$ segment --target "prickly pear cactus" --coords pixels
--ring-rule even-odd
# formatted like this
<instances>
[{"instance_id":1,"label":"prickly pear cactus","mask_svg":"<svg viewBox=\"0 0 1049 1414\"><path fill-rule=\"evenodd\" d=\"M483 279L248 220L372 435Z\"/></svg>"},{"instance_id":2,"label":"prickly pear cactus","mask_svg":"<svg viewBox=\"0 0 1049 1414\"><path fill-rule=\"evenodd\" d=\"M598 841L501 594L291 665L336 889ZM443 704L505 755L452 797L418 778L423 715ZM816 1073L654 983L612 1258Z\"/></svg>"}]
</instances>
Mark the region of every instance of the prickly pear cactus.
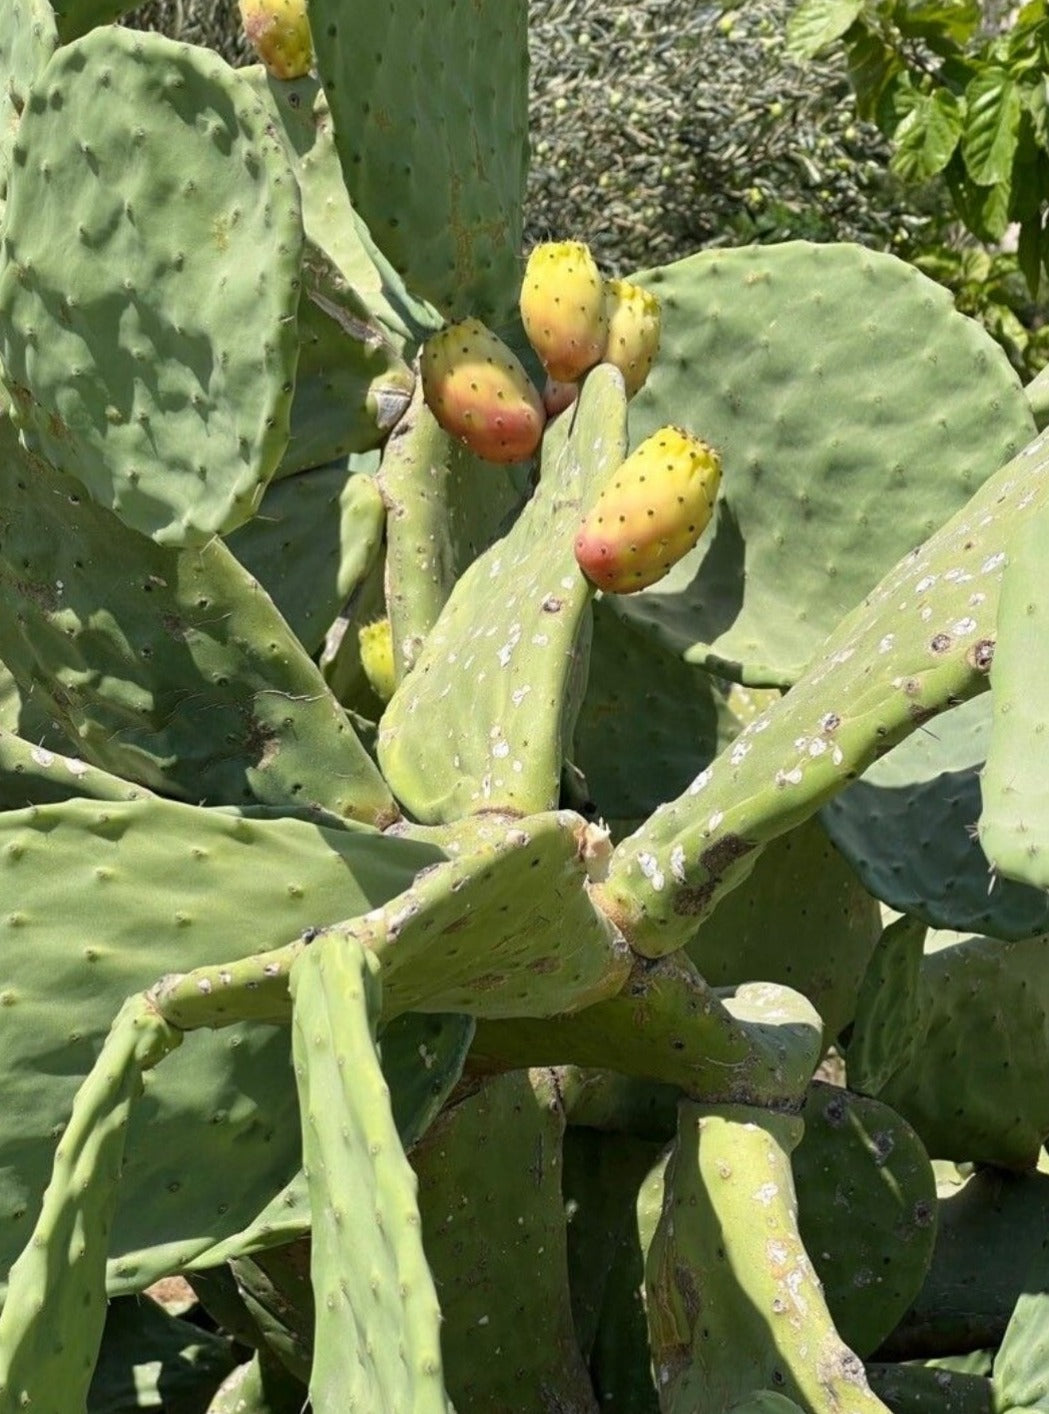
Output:
<instances>
[{"instance_id":1,"label":"prickly pear cactus","mask_svg":"<svg viewBox=\"0 0 1049 1414\"><path fill-rule=\"evenodd\" d=\"M184 1397L200 1409L469 1413L776 1414L1035 1408L1044 1403L1049 1026L1041 625L1049 452L1007 360L933 285L893 258L847 246L708 251L626 281L610 280L570 231L523 251L527 6L520 0L426 7L403 0L269 4L297 25L262 64L236 71L207 50L112 25L120 0L10 0L0 7L0 1018L0 1413L100 1414L128 1392L115 1373L147 1370L136 1407ZM169 1275L184 1278L223 1334L128 1301Z\"/></svg>"}]
</instances>

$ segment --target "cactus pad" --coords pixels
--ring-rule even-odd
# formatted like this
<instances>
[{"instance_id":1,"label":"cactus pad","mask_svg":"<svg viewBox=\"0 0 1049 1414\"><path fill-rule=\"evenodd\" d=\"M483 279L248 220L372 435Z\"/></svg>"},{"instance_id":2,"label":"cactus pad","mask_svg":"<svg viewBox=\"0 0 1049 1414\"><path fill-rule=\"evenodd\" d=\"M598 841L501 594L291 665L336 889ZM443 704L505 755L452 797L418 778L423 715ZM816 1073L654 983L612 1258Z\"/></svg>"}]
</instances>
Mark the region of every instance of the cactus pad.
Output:
<instances>
[{"instance_id":1,"label":"cactus pad","mask_svg":"<svg viewBox=\"0 0 1049 1414\"><path fill-rule=\"evenodd\" d=\"M420 1414L451 1414L443 1386L438 1303L422 1246L415 1179L402 1150L390 1109L388 1090L379 1065L375 1036L382 1001L377 962L343 938L319 938L294 965L291 982L294 1003L293 1052L301 1115L304 1165L308 1181L312 1221L311 1272L316 1318L310 1397L314 1414L340 1414L349 1407L379 1410L410 1409ZM355 1220L363 1208L367 1221Z\"/></svg>"},{"instance_id":2,"label":"cactus pad","mask_svg":"<svg viewBox=\"0 0 1049 1414\"><path fill-rule=\"evenodd\" d=\"M440 858L439 852L417 843L384 839L369 831L325 830L298 820L253 820L160 800L127 802L75 801L0 815L0 857L5 897L18 899L0 923L4 1023L0 1030L0 1072L8 1077L0 1146L1 1271L28 1236L55 1135L122 999L156 982L162 974L279 946L324 922L372 908L399 892L418 870ZM178 1053L152 1075L132 1128L112 1245L110 1279L113 1290L136 1290L245 1227L293 1174L299 1161L286 1030L258 1026L190 1035Z\"/></svg>"},{"instance_id":3,"label":"cactus pad","mask_svg":"<svg viewBox=\"0 0 1049 1414\"><path fill-rule=\"evenodd\" d=\"M557 803L563 755L570 740L585 678L591 591L577 568L571 548L579 517L623 458L626 404L618 371L601 365L586 379L577 406L552 424L544 438L540 484L507 536L493 544L458 581L412 670L395 694L380 724L379 758L390 787L416 818L433 823L484 810L534 813Z\"/></svg>"},{"instance_id":4,"label":"cactus pad","mask_svg":"<svg viewBox=\"0 0 1049 1414\"><path fill-rule=\"evenodd\" d=\"M508 316L516 297L527 155L527 68L520 60L526 43L527 7L525 0L474 0L470 6L421 7L416 0L359 0L349 13L340 0L311 0L310 11L318 69L333 117L335 140L351 199L380 247L406 282L452 318L473 314L496 326Z\"/></svg>"},{"instance_id":5,"label":"cactus pad","mask_svg":"<svg viewBox=\"0 0 1049 1414\"><path fill-rule=\"evenodd\" d=\"M802 1111L806 1130L791 1160L799 1201L799 1230L821 1281L835 1326L848 1345L864 1358L877 1349L907 1311L922 1286L932 1255L936 1228L936 1185L932 1166L920 1140L908 1123L882 1103L828 1084L813 1083Z\"/></svg>"},{"instance_id":6,"label":"cactus pad","mask_svg":"<svg viewBox=\"0 0 1049 1414\"><path fill-rule=\"evenodd\" d=\"M567 1414L596 1414L596 1406L575 1337L569 1293L564 1202L561 1183L564 1118L549 1078L541 1072L517 1072L494 1079L444 1112L414 1154L426 1252L434 1274L443 1314L442 1340L448 1388L458 1414L547 1414L553 1407Z\"/></svg>"},{"instance_id":7,"label":"cactus pad","mask_svg":"<svg viewBox=\"0 0 1049 1414\"><path fill-rule=\"evenodd\" d=\"M315 667L259 585L217 538L200 550L178 551L138 535L42 461L20 457L7 422L0 423L0 576L6 611L0 618L0 653L27 698L41 704L62 727L85 760L114 774L195 801L240 805L246 801L318 809L375 822L394 818L396 809L374 765Z\"/></svg>"},{"instance_id":8,"label":"cactus pad","mask_svg":"<svg viewBox=\"0 0 1049 1414\"><path fill-rule=\"evenodd\" d=\"M635 278L663 302L662 349L648 382L634 401L631 432L636 441L668 421L681 421L720 450L724 464L723 504L713 532L660 584L623 607L694 661L744 681L787 684L795 680L829 631L897 561L925 539L1032 436L1035 427L1018 381L1002 352L978 325L956 312L948 293L896 258L848 245L816 246L800 243L705 252Z\"/></svg>"},{"instance_id":9,"label":"cactus pad","mask_svg":"<svg viewBox=\"0 0 1049 1414\"><path fill-rule=\"evenodd\" d=\"M894 909L923 919L934 928L984 932L1005 939L1031 936L1049 928L1049 900L1043 890L995 875L973 829L991 789L981 774L991 734L992 692L944 713L926 730L917 731L866 770L862 778L825 806L821 814L829 834L871 892ZM997 654L1011 651L999 621ZM1024 650L1025 675L1037 660ZM1015 766L1009 773L1017 781Z\"/></svg>"},{"instance_id":10,"label":"cactus pad","mask_svg":"<svg viewBox=\"0 0 1049 1414\"><path fill-rule=\"evenodd\" d=\"M297 355L296 323L302 236L297 189L281 143L267 132L267 114L247 85L213 53L155 36L108 26L58 50L31 89L13 153L0 284L0 351L26 440L134 528L170 544L200 543L250 517L284 452Z\"/></svg>"}]
</instances>

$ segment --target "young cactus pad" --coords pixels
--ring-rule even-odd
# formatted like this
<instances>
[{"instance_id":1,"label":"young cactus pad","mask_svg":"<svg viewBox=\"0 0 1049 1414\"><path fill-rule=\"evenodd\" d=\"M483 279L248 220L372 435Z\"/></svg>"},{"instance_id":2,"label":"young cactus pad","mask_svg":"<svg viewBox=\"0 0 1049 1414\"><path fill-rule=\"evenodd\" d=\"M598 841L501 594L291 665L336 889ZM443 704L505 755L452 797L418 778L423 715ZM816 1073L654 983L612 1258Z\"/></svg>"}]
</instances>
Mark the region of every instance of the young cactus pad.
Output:
<instances>
[{"instance_id":1,"label":"young cactus pad","mask_svg":"<svg viewBox=\"0 0 1049 1414\"><path fill-rule=\"evenodd\" d=\"M711 519L721 477L721 461L714 449L682 429L668 425L650 436L628 457L585 518L575 542L576 559L588 579L606 592L621 594L637 592L658 581L695 546Z\"/></svg>"}]
</instances>

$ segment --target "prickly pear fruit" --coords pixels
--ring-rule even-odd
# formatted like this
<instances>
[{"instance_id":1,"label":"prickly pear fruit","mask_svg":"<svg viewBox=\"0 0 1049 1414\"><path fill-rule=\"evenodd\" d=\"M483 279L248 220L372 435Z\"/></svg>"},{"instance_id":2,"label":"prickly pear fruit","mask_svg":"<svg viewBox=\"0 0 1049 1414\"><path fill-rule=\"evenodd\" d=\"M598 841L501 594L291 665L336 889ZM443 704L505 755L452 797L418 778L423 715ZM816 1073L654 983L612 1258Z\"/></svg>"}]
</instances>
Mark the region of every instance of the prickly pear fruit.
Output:
<instances>
[{"instance_id":1,"label":"prickly pear fruit","mask_svg":"<svg viewBox=\"0 0 1049 1414\"><path fill-rule=\"evenodd\" d=\"M520 311L526 334L551 378L560 382L573 382L601 359L607 340L607 317L601 275L588 247L581 242L550 242L535 246L527 261L520 298Z\"/></svg>"},{"instance_id":2,"label":"prickly pear fruit","mask_svg":"<svg viewBox=\"0 0 1049 1414\"><path fill-rule=\"evenodd\" d=\"M661 329L661 307L658 298L643 288L623 280L611 279L604 282L608 335L603 361L613 363L623 375L627 399L632 398L645 382L659 348Z\"/></svg>"},{"instance_id":3,"label":"prickly pear fruit","mask_svg":"<svg viewBox=\"0 0 1049 1414\"><path fill-rule=\"evenodd\" d=\"M588 579L605 592L621 594L636 592L658 581L695 545L711 518L721 476L720 458L711 447L678 427L666 426L648 438L623 462L584 520L574 545L576 560Z\"/></svg>"},{"instance_id":4,"label":"prickly pear fruit","mask_svg":"<svg viewBox=\"0 0 1049 1414\"><path fill-rule=\"evenodd\" d=\"M543 392L543 401L547 416L552 418L572 405L577 399L579 390L577 382L563 382L548 377Z\"/></svg>"},{"instance_id":5,"label":"prickly pear fruit","mask_svg":"<svg viewBox=\"0 0 1049 1414\"><path fill-rule=\"evenodd\" d=\"M376 695L385 702L391 698L396 686L391 624L389 618L383 617L358 629L358 636L361 664L368 681Z\"/></svg>"},{"instance_id":6,"label":"prickly pear fruit","mask_svg":"<svg viewBox=\"0 0 1049 1414\"><path fill-rule=\"evenodd\" d=\"M306 0L239 0L239 7L246 36L269 73L278 80L300 78L309 73L313 63L312 41L308 21Z\"/></svg>"},{"instance_id":7,"label":"prickly pear fruit","mask_svg":"<svg viewBox=\"0 0 1049 1414\"><path fill-rule=\"evenodd\" d=\"M440 426L485 461L508 463L524 460L534 453L541 438L546 416L540 395L519 360L505 344L477 318L469 318L432 336L422 348L421 364L424 399Z\"/></svg>"}]
</instances>

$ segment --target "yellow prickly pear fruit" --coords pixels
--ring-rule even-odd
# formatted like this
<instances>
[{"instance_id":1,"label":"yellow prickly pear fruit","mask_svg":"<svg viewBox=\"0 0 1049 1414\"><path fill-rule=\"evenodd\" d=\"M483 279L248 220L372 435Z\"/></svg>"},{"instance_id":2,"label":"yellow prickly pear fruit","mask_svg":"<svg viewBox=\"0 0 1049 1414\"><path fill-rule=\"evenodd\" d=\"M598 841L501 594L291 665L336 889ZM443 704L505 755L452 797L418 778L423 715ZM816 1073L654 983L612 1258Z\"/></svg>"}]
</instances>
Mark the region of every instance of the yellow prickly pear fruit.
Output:
<instances>
[{"instance_id":1,"label":"yellow prickly pear fruit","mask_svg":"<svg viewBox=\"0 0 1049 1414\"><path fill-rule=\"evenodd\" d=\"M313 63L312 41L308 21L306 0L239 0L239 7L246 36L269 73L277 79L292 79L302 77L309 73Z\"/></svg>"},{"instance_id":2,"label":"yellow prickly pear fruit","mask_svg":"<svg viewBox=\"0 0 1049 1414\"><path fill-rule=\"evenodd\" d=\"M632 398L645 382L659 348L661 332L661 305L657 297L641 287L622 280L611 279L604 282L606 312L608 323L608 338L603 360L614 364L623 375L627 399Z\"/></svg>"},{"instance_id":3,"label":"yellow prickly pear fruit","mask_svg":"<svg viewBox=\"0 0 1049 1414\"><path fill-rule=\"evenodd\" d=\"M373 690L382 701L386 702L392 697L396 686L391 624L389 618L384 617L359 628L358 634L359 648L362 667Z\"/></svg>"},{"instance_id":4,"label":"yellow prickly pear fruit","mask_svg":"<svg viewBox=\"0 0 1049 1414\"><path fill-rule=\"evenodd\" d=\"M551 242L535 246L527 261L520 298L520 310L525 332L550 377L557 382L573 382L601 359L607 340L607 319L601 275L588 247L582 242Z\"/></svg>"},{"instance_id":5,"label":"yellow prickly pear fruit","mask_svg":"<svg viewBox=\"0 0 1049 1414\"><path fill-rule=\"evenodd\" d=\"M540 442L547 415L538 391L512 350L478 319L472 317L438 332L422 347L421 364L424 399L440 426L483 460L510 464L531 457Z\"/></svg>"},{"instance_id":6,"label":"yellow prickly pear fruit","mask_svg":"<svg viewBox=\"0 0 1049 1414\"><path fill-rule=\"evenodd\" d=\"M721 459L710 446L678 427L666 426L649 437L623 462L584 520L574 545L576 560L589 580L606 592L621 594L636 592L660 580L695 545L711 519L721 477Z\"/></svg>"}]
</instances>

